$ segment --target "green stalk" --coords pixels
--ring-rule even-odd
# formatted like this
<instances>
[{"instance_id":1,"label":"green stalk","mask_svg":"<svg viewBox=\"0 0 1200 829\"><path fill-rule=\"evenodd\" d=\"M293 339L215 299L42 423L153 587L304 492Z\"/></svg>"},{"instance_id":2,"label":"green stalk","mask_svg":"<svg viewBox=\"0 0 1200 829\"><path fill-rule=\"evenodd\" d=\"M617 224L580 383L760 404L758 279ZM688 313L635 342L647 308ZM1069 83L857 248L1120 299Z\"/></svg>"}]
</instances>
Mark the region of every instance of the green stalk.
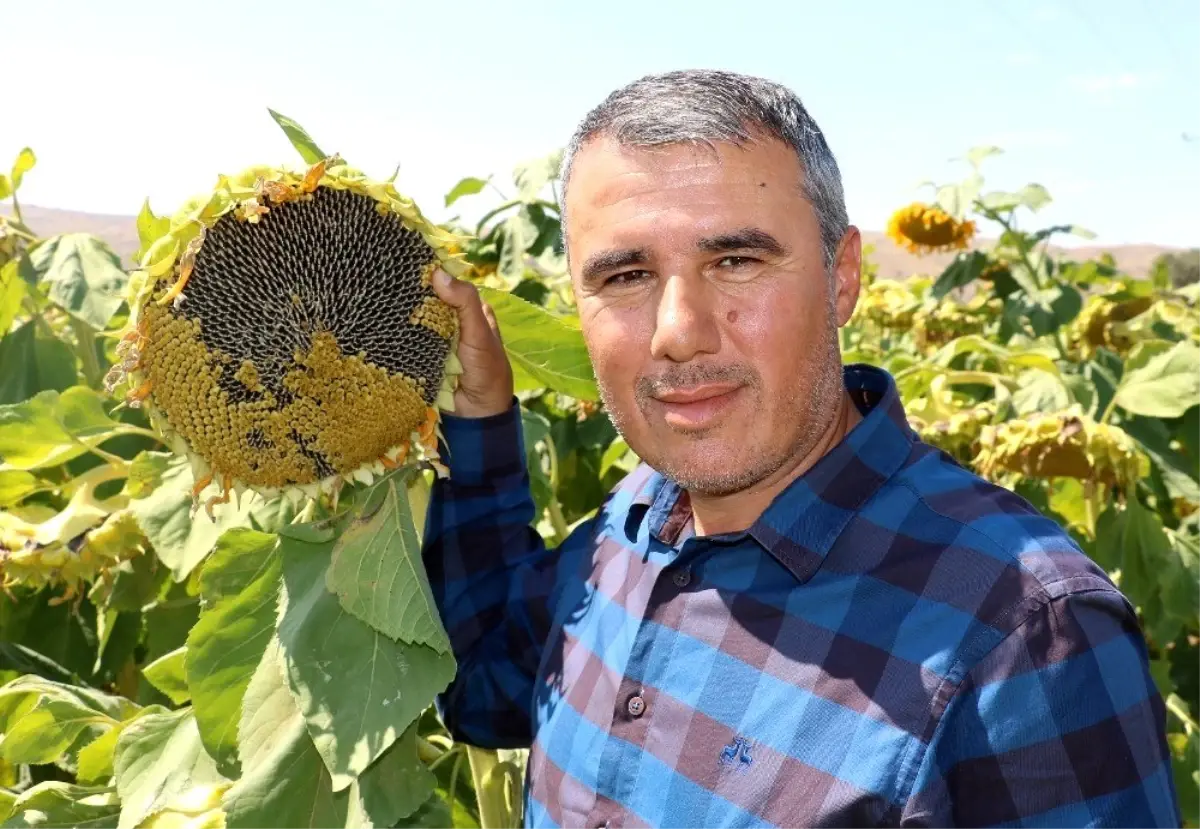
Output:
<instances>
[{"instance_id":1,"label":"green stalk","mask_svg":"<svg viewBox=\"0 0 1200 829\"><path fill-rule=\"evenodd\" d=\"M546 443L550 467L549 475L550 479L551 499L548 508L549 517L556 536L555 545L562 543L569 536L570 532L558 500L557 492L559 483L557 453L556 447L549 433L547 433L544 439Z\"/></svg>"},{"instance_id":2,"label":"green stalk","mask_svg":"<svg viewBox=\"0 0 1200 829\"><path fill-rule=\"evenodd\" d=\"M500 764L498 753L493 750L487 750L468 745L466 749L476 793L481 829L510 829L510 823L505 790L508 779L506 775L496 773Z\"/></svg>"},{"instance_id":3,"label":"green stalk","mask_svg":"<svg viewBox=\"0 0 1200 829\"><path fill-rule=\"evenodd\" d=\"M13 214L19 224L24 224L19 202L15 188L11 194L11 198L13 207Z\"/></svg>"},{"instance_id":4,"label":"green stalk","mask_svg":"<svg viewBox=\"0 0 1200 829\"><path fill-rule=\"evenodd\" d=\"M1190 734L1200 729L1200 725L1190 714L1184 706L1182 700L1172 694L1166 699L1166 706L1185 726Z\"/></svg>"}]
</instances>

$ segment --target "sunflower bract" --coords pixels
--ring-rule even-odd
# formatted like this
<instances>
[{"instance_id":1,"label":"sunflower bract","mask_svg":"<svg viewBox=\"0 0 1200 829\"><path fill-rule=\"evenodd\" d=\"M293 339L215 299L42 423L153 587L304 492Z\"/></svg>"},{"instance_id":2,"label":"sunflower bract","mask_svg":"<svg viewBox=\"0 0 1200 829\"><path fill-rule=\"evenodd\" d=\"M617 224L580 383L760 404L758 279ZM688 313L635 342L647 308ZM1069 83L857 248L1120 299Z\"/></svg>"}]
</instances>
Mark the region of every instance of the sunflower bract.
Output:
<instances>
[{"instance_id":1,"label":"sunflower bract","mask_svg":"<svg viewBox=\"0 0 1200 829\"><path fill-rule=\"evenodd\" d=\"M124 345L133 406L145 399L162 428L187 446L201 487L210 480L270 492L297 486L324 488L337 480L361 479L403 461L416 443L436 457L433 433L453 382L457 317L433 292L429 279L438 265L454 273L460 264L454 239L429 223L388 184L370 182L350 169L321 163L302 175L258 169L223 182L212 198L173 220L174 240L151 246L143 263L145 283L136 287L135 324ZM157 259L165 249L176 258L167 268Z\"/></svg>"}]
</instances>

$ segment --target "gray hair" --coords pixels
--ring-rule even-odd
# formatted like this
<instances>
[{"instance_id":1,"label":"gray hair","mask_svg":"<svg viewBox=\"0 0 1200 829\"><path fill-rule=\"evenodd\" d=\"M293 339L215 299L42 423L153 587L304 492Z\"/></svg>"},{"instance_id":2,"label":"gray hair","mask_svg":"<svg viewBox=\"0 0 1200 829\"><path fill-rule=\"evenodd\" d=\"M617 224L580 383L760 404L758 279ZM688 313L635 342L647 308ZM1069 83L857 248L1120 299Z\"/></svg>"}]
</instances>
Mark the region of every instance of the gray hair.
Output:
<instances>
[{"instance_id":1,"label":"gray hair","mask_svg":"<svg viewBox=\"0 0 1200 829\"><path fill-rule=\"evenodd\" d=\"M782 141L795 151L804 173L803 189L819 223L825 267L831 268L841 239L849 225L839 167L821 131L796 94L785 87L764 79L716 70L682 70L643 77L614 92L586 115L565 149L561 169L564 241L567 233L566 194L575 157L587 142L603 134L626 146L654 146L675 143L697 143L707 145L720 141L742 146L764 136Z\"/></svg>"}]
</instances>

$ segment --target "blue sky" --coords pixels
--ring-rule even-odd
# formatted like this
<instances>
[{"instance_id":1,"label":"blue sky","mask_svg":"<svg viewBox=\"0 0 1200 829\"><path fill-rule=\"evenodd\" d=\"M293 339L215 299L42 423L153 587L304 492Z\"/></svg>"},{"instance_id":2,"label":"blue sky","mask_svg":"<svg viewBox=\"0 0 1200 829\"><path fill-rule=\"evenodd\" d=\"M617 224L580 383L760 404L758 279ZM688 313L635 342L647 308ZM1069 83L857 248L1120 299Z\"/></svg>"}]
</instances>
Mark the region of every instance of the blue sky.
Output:
<instances>
[{"instance_id":1,"label":"blue sky","mask_svg":"<svg viewBox=\"0 0 1200 829\"><path fill-rule=\"evenodd\" d=\"M607 0L603 2L392 2L356 0L323 3L211 0L188 3L42 0L4 5L4 63L10 91L0 129L0 165L27 144L40 156L22 191L26 203L109 213L135 213L147 195L157 212L167 212L224 173L255 163L291 161L291 150L265 111L270 106L302 122L322 145L381 178L400 165L398 185L436 219L447 216L441 197L461 176L494 174L503 184L515 163L560 147L586 111L619 85L649 72L700 65L760 74L792 86L821 125L841 164L852 220L866 229L882 229L890 212L917 196L920 181L957 179L965 168L953 161L973 145L998 144L1006 151L985 166L989 186L1012 188L1037 180L1055 199L1034 221L1077 223L1098 233L1098 243L1200 244L1200 5L1193 0L990 0L986 2L787 2L783 0Z\"/></svg>"}]
</instances>

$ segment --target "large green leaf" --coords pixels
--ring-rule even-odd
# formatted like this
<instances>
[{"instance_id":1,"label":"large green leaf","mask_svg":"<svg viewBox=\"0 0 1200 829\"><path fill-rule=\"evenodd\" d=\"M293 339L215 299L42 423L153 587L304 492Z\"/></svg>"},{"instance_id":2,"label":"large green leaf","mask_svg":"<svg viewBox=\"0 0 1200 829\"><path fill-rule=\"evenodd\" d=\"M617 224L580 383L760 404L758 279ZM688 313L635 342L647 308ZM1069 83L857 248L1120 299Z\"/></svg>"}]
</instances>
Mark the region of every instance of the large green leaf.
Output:
<instances>
[{"instance_id":1,"label":"large green leaf","mask_svg":"<svg viewBox=\"0 0 1200 829\"><path fill-rule=\"evenodd\" d=\"M80 786L56 781L39 783L19 796L13 806L13 816L3 823L3 827L36 827L42 829L109 827L116 825L121 808L117 795L105 787Z\"/></svg>"},{"instance_id":2,"label":"large green leaf","mask_svg":"<svg viewBox=\"0 0 1200 829\"><path fill-rule=\"evenodd\" d=\"M1127 359L1124 374L1116 393L1116 403L1131 414L1169 418L1181 416L1190 408L1200 403L1200 348L1188 341L1181 341L1165 349L1158 341L1146 341L1135 346Z\"/></svg>"},{"instance_id":3,"label":"large green leaf","mask_svg":"<svg viewBox=\"0 0 1200 829\"><path fill-rule=\"evenodd\" d=\"M287 498L279 497L268 500L253 492L246 492L239 503L233 500L214 509L215 521L208 518L202 509L192 516L193 476L189 465L183 457L167 457L165 465L159 453L142 453L134 462L134 472L139 475L138 491L147 492L146 496L132 499L129 506L160 560L169 567L175 581L183 581L214 547L217 541L226 530L251 524L252 518L262 528L276 528L290 517L293 508Z\"/></svg>"},{"instance_id":4,"label":"large green leaf","mask_svg":"<svg viewBox=\"0 0 1200 829\"><path fill-rule=\"evenodd\" d=\"M279 556L275 553L276 537L250 530L233 530L222 536L212 557L205 565L201 578L201 590L208 605L188 636L187 682L193 698L200 731L205 747L224 774L236 777L238 761L237 733L246 691L275 630L281 571ZM240 589L235 589L235 582L241 582Z\"/></svg>"},{"instance_id":5,"label":"large green leaf","mask_svg":"<svg viewBox=\"0 0 1200 829\"><path fill-rule=\"evenodd\" d=\"M326 156L309 135L300 125L293 120L269 108L270 115L283 130L287 137L306 163L311 165L323 160Z\"/></svg>"},{"instance_id":6,"label":"large green leaf","mask_svg":"<svg viewBox=\"0 0 1200 829\"><path fill-rule=\"evenodd\" d=\"M7 733L24 717L46 700L61 702L78 709L85 709L113 721L122 721L131 717L139 710L135 704L121 697L104 693L94 689L49 680L36 676L21 676L0 687L0 733Z\"/></svg>"},{"instance_id":7,"label":"large green leaf","mask_svg":"<svg viewBox=\"0 0 1200 829\"><path fill-rule=\"evenodd\" d=\"M401 819L416 815L435 785L432 775L416 757L415 726L407 730L383 755L346 788L334 793L331 777L308 732L305 719L285 680L284 658L277 638L270 641L245 693L238 740L243 775L225 795L223 803L229 828L268 826L311 827L348 827L395 826Z\"/></svg>"},{"instance_id":8,"label":"large green leaf","mask_svg":"<svg viewBox=\"0 0 1200 829\"><path fill-rule=\"evenodd\" d=\"M85 746L78 752L77 777L79 782L90 783L106 780L113 775L113 759L118 739L125 728L132 722L143 716L168 713L168 709L158 705L149 705L136 713L131 717L104 732L103 734Z\"/></svg>"},{"instance_id":9,"label":"large green leaf","mask_svg":"<svg viewBox=\"0 0 1200 829\"><path fill-rule=\"evenodd\" d=\"M84 233L67 233L48 238L30 250L30 259L39 282L48 283L48 299L99 331L104 329L123 302L128 275L121 267L119 258L100 238Z\"/></svg>"},{"instance_id":10,"label":"large green leaf","mask_svg":"<svg viewBox=\"0 0 1200 829\"><path fill-rule=\"evenodd\" d=\"M989 257L981 251L973 251L960 254L945 268L930 290L930 296L935 299L940 299L955 289L973 283L990 263Z\"/></svg>"},{"instance_id":11,"label":"large green leaf","mask_svg":"<svg viewBox=\"0 0 1200 829\"><path fill-rule=\"evenodd\" d=\"M40 331L36 320L29 320L0 340L0 366L4 367L0 375L0 404L13 404L28 400L41 391L62 391L74 385L79 380L74 353L67 344Z\"/></svg>"},{"instance_id":12,"label":"large green leaf","mask_svg":"<svg viewBox=\"0 0 1200 829\"><path fill-rule=\"evenodd\" d=\"M450 641L439 616L421 557L421 544L404 481L393 474L374 487L334 543L331 563L326 578L326 585L337 597L344 609L375 629L405 643L426 645L443 654L450 651ZM413 485L422 486L424 482L419 480Z\"/></svg>"},{"instance_id":13,"label":"large green leaf","mask_svg":"<svg viewBox=\"0 0 1200 829\"><path fill-rule=\"evenodd\" d=\"M396 642L345 611L336 596L326 589L326 576L334 542L309 544L281 535L285 587L278 633L285 657L287 679L303 713L312 738L332 778L334 790L341 791L382 754L452 680L457 665L451 654L440 654L429 647Z\"/></svg>"},{"instance_id":14,"label":"large green leaf","mask_svg":"<svg viewBox=\"0 0 1200 829\"><path fill-rule=\"evenodd\" d=\"M507 354L512 362L549 389L583 400L598 401L599 395L587 349L581 332L543 309L506 292L480 286L481 296L493 309L499 325Z\"/></svg>"},{"instance_id":15,"label":"large green leaf","mask_svg":"<svg viewBox=\"0 0 1200 829\"><path fill-rule=\"evenodd\" d=\"M51 488L49 484L42 481L36 476L26 470L14 469L1 469L0 474L0 508L9 507L19 502L30 495Z\"/></svg>"},{"instance_id":16,"label":"large green leaf","mask_svg":"<svg viewBox=\"0 0 1200 829\"><path fill-rule=\"evenodd\" d=\"M1067 408L1072 402L1071 394L1060 375L1039 369L1031 369L1021 373L1018 378L1018 388L1012 396L1012 404L1016 414L1022 416L1040 412L1048 413L1057 412Z\"/></svg>"},{"instance_id":17,"label":"large green leaf","mask_svg":"<svg viewBox=\"0 0 1200 829\"><path fill-rule=\"evenodd\" d=\"M1132 417L1122 422L1122 428L1138 442L1139 446L1156 466L1170 495L1176 498L1181 498L1200 503L1200 483L1196 480L1200 471L1186 457L1171 446L1171 435L1163 421L1154 418Z\"/></svg>"},{"instance_id":18,"label":"large green leaf","mask_svg":"<svg viewBox=\"0 0 1200 829\"><path fill-rule=\"evenodd\" d=\"M81 455L110 438L129 431L130 427L112 420L104 410L105 399L100 393L83 386L74 386L62 392L46 391L23 403L0 406L0 457L11 468L28 470L59 465Z\"/></svg>"},{"instance_id":19,"label":"large green leaf","mask_svg":"<svg viewBox=\"0 0 1200 829\"><path fill-rule=\"evenodd\" d=\"M132 829L146 817L194 787L223 783L225 779L217 770L213 761L204 750L192 710L186 708L173 712L144 716L128 725L118 739L114 757L115 781L122 805L118 829Z\"/></svg>"}]
</instances>

